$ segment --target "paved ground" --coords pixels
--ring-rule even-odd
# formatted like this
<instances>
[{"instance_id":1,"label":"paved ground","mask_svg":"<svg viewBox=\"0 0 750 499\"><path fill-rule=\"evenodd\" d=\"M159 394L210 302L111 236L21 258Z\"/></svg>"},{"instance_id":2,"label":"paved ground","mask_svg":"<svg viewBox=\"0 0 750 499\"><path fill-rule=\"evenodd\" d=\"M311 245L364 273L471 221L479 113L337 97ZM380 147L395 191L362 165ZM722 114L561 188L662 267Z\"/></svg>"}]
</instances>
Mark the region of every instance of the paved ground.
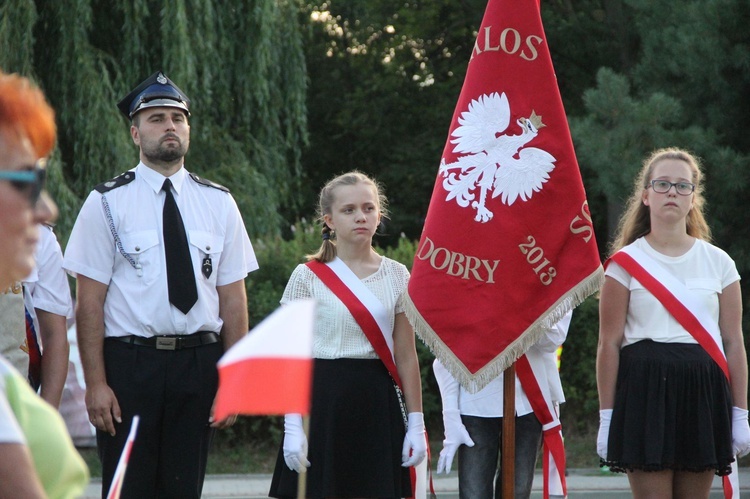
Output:
<instances>
[{"instance_id":1,"label":"paved ground","mask_svg":"<svg viewBox=\"0 0 750 499\"><path fill-rule=\"evenodd\" d=\"M596 469L571 469L567 478L568 492L569 499L592 499L602 497L610 499L623 499L631 497L627 479L623 474L605 474ZM267 497L270 480L270 475L208 475L204 486L203 497L215 499L253 499ZM438 499L458 499L458 481L455 471L449 475L432 476ZM740 468L741 498L750 498L750 468ZM102 485L95 478L89 486L83 498L92 499L100 497ZM542 477L538 473L535 478L532 499L542 498ZM714 482L711 499L722 499L721 484L717 477Z\"/></svg>"}]
</instances>

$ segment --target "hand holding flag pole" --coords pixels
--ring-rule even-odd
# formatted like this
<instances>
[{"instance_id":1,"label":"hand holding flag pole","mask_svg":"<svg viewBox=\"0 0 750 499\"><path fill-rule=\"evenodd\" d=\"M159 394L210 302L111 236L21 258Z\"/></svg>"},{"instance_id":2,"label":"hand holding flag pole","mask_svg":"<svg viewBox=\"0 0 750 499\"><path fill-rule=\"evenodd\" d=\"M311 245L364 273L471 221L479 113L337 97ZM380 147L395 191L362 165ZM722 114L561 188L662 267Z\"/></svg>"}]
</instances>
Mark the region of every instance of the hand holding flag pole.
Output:
<instances>
[{"instance_id":1,"label":"hand holding flag pole","mask_svg":"<svg viewBox=\"0 0 750 499\"><path fill-rule=\"evenodd\" d=\"M303 415L303 430L307 434L311 398L313 325L315 300L299 300L279 308L260 323L244 338L231 347L218 362L219 384L215 407L215 419L220 420L232 414L258 415L281 415L295 413ZM298 497L302 499L305 495L305 472L298 474Z\"/></svg>"}]
</instances>

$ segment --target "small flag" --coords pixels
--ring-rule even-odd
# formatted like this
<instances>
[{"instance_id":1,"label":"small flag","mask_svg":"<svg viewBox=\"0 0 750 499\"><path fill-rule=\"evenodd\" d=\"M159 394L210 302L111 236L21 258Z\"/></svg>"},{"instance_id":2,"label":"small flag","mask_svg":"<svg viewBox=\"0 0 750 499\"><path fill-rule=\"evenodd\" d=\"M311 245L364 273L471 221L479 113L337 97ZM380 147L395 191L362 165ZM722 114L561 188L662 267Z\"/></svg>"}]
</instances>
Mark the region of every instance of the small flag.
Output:
<instances>
[{"instance_id":1,"label":"small flag","mask_svg":"<svg viewBox=\"0 0 750 499\"><path fill-rule=\"evenodd\" d=\"M740 499L739 469L738 471L737 459L732 464L732 470L730 475L722 477L723 491L725 499Z\"/></svg>"},{"instance_id":2,"label":"small flag","mask_svg":"<svg viewBox=\"0 0 750 499\"><path fill-rule=\"evenodd\" d=\"M215 407L215 420L221 420L232 414L281 414L290 413L309 414L312 376L312 346L315 300L300 300L281 307L259 324L244 338L227 351L218 362L219 384Z\"/></svg>"},{"instance_id":3,"label":"small flag","mask_svg":"<svg viewBox=\"0 0 750 499\"><path fill-rule=\"evenodd\" d=\"M132 420L130 432L127 439L119 460L107 497L107 499L119 499L125 476L126 470L136 435L139 422L139 416L135 415Z\"/></svg>"}]
</instances>

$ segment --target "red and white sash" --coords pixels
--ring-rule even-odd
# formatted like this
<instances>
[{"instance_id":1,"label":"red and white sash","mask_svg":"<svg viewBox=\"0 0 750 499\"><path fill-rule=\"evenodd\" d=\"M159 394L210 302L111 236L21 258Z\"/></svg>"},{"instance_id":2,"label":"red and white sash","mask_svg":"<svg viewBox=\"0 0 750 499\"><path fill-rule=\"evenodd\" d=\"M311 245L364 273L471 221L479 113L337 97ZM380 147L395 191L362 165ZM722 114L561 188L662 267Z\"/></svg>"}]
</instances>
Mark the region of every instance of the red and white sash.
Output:
<instances>
[{"instance_id":1,"label":"red and white sash","mask_svg":"<svg viewBox=\"0 0 750 499\"><path fill-rule=\"evenodd\" d=\"M341 259L337 257L327 264L314 260L307 262L308 267L337 297L345 305L368 339L379 357L385 365L399 390L403 388L393 356L393 332L390 324L389 313L380 301L361 281ZM428 456L420 465L410 468L413 498L421 498L426 496L426 487L425 480L429 459L429 444L428 448ZM433 498L435 496L430 470L430 486Z\"/></svg>"},{"instance_id":2,"label":"red and white sash","mask_svg":"<svg viewBox=\"0 0 750 499\"><path fill-rule=\"evenodd\" d=\"M567 490L565 476L566 463L564 445L561 431L562 429L555 406L552 401L548 389L546 393L541 389L536 378L546 376L546 372L540 372L545 366L532 365L526 353L516 361L516 373L523 389L531 405L535 415L542 425L544 446L543 451L543 468L544 474L543 497L548 499L550 493L566 496Z\"/></svg>"},{"instance_id":3,"label":"red and white sash","mask_svg":"<svg viewBox=\"0 0 750 499\"><path fill-rule=\"evenodd\" d=\"M709 313L692 292L680 281L654 259L632 244L623 248L605 262L605 269L610 260L616 262L645 287L665 308L696 340L706 351L723 371L728 381L730 381L730 375L726 357L724 353L718 323L710 317ZM724 495L726 499L739 498L739 486L737 461L732 462L732 474L723 477Z\"/></svg>"},{"instance_id":4,"label":"red and white sash","mask_svg":"<svg viewBox=\"0 0 750 499\"><path fill-rule=\"evenodd\" d=\"M314 260L306 263L308 267L341 301L345 305L372 345L375 351L387 368L397 385L401 388L401 383L393 356L393 337L388 312L378 299L361 281L342 260L337 257L332 261L325 264Z\"/></svg>"},{"instance_id":5,"label":"red and white sash","mask_svg":"<svg viewBox=\"0 0 750 499\"><path fill-rule=\"evenodd\" d=\"M624 268L633 278L637 279L696 340L706 351L724 372L729 381L729 372L721 341L720 331L717 322L711 318L708 312L695 295L679 280L655 260L639 248L629 245L618 252L610 258Z\"/></svg>"}]
</instances>

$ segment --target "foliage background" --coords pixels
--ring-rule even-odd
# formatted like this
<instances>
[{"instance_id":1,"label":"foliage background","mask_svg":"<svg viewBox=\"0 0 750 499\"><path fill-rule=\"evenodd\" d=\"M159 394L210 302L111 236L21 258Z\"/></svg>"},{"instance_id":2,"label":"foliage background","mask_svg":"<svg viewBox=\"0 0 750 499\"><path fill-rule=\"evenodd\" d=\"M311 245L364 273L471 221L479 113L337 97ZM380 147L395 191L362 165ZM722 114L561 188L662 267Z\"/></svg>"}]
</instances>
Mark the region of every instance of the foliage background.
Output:
<instances>
[{"instance_id":1,"label":"foliage background","mask_svg":"<svg viewBox=\"0 0 750 499\"><path fill-rule=\"evenodd\" d=\"M291 0L233 0L215 1L193 0L73 0L62 2L51 0L12 0L0 3L0 68L30 76L42 87L56 111L59 137L58 147L50 163L50 189L61 209L57 230L63 247L82 202L94 186L137 165L138 152L128 134L129 124L114 105L143 79L161 69L191 98L191 147L186 163L190 170L232 188L251 234L274 234L282 226L283 214L298 207L294 192L299 188L301 176L301 153L307 141L306 85L307 81L297 7Z\"/></svg>"},{"instance_id":2,"label":"foliage background","mask_svg":"<svg viewBox=\"0 0 750 499\"><path fill-rule=\"evenodd\" d=\"M134 166L137 154L114 104L138 82L161 68L193 99L192 140L188 168L232 188L258 252L261 269L247 280L253 324L275 308L291 269L317 245L317 231L301 220L313 216L317 192L326 178L357 167L384 182L393 214L378 242L385 252L410 266L436 175L440 154L487 0L72 0L11 0L0 3L0 67L32 77L42 86L58 113L59 143L50 163L50 188L61 207L58 235L64 244L82 200L94 185ZM745 209L750 183L750 142L746 117L750 104L750 8L748 0L542 0L542 17L589 201L602 257L641 159L654 148L674 145L691 149L705 160L708 216L717 244L734 257L741 275L747 310L750 276L750 210ZM596 296L577 308L562 359L562 376L568 400L562 411L566 430L585 433L597 424L594 362L598 322ZM250 417L222 438L230 441L260 441L278 436L277 420ZM438 402L427 351L421 350L426 412L432 428L439 428Z\"/></svg>"}]
</instances>

